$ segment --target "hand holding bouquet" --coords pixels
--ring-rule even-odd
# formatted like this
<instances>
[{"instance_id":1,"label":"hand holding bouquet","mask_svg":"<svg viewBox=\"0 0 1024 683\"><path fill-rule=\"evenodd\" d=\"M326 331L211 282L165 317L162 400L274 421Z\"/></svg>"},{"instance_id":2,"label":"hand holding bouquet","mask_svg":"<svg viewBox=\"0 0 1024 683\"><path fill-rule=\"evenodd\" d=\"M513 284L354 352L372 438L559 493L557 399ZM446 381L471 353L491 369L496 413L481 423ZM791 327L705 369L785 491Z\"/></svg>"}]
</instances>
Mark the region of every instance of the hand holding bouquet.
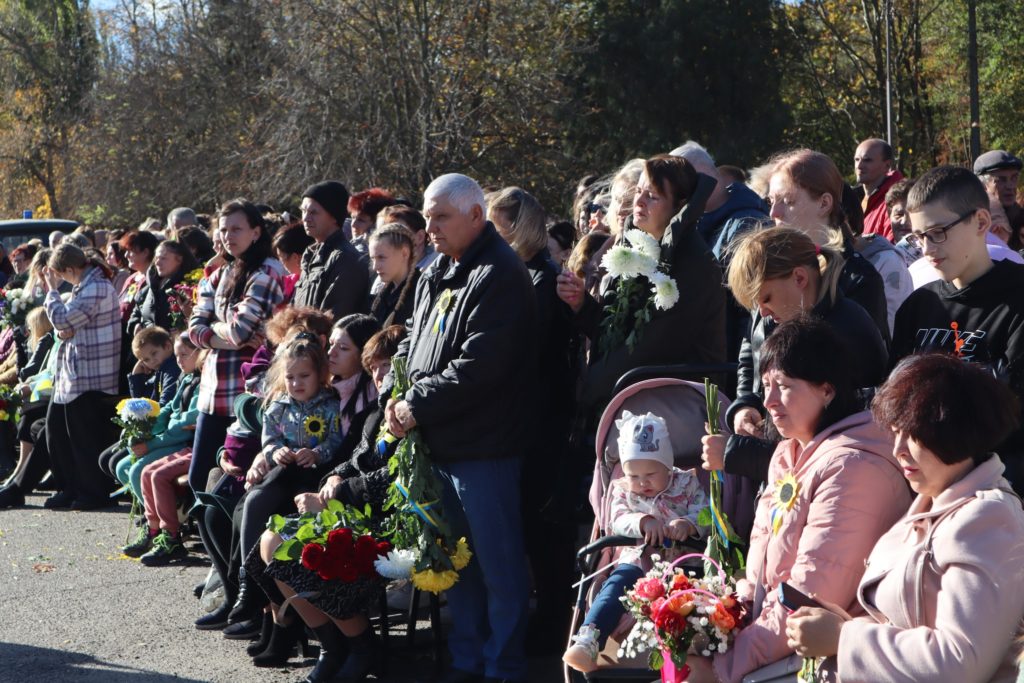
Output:
<instances>
[{"instance_id":1,"label":"hand holding bouquet","mask_svg":"<svg viewBox=\"0 0 1024 683\"><path fill-rule=\"evenodd\" d=\"M173 286L173 292L168 301L170 310L171 326L176 329L185 329L198 295L198 285L203 276L203 269L195 269L184 276L181 283Z\"/></svg>"},{"instance_id":2,"label":"hand holding bouquet","mask_svg":"<svg viewBox=\"0 0 1024 683\"><path fill-rule=\"evenodd\" d=\"M116 416L111 420L122 429L121 446L128 448L137 443L147 441L152 438L152 429L156 419L160 412L160 406L156 401L146 398L129 398L119 402L116 408ZM138 457L132 452L133 463Z\"/></svg>"}]
</instances>

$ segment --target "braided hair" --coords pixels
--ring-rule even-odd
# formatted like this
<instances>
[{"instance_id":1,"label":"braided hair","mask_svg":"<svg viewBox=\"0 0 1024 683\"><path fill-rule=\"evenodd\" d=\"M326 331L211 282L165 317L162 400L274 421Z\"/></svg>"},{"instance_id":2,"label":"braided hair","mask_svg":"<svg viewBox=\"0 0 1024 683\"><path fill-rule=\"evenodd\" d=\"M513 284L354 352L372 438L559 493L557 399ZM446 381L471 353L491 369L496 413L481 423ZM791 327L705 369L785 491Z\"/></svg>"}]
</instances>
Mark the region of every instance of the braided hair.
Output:
<instances>
[{"instance_id":1,"label":"braided hair","mask_svg":"<svg viewBox=\"0 0 1024 683\"><path fill-rule=\"evenodd\" d=\"M399 223L388 223L373 233L370 239L371 243L382 241L397 250L404 248L408 250L408 271L397 301L393 309L382 323L382 327L386 327L392 324L395 313L403 308L408 298L415 291L416 269L413 262L415 250L415 245L412 230ZM378 309L383 305L387 291L394 285L389 285L379 290L371 305L370 314L376 318Z\"/></svg>"}]
</instances>

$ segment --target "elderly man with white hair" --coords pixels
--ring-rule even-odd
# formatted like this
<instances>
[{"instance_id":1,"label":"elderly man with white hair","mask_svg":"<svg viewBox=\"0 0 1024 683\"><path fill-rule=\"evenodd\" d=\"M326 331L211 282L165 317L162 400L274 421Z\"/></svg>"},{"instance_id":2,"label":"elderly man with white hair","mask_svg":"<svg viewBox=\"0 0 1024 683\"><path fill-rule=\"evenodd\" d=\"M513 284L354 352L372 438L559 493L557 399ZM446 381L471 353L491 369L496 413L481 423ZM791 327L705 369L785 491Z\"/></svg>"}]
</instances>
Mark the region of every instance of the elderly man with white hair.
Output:
<instances>
[{"instance_id":1,"label":"elderly man with white hair","mask_svg":"<svg viewBox=\"0 0 1024 683\"><path fill-rule=\"evenodd\" d=\"M536 379L536 346L533 333L537 314L533 286L523 262L486 219L485 197L477 182L461 174L446 174L435 179L424 192L424 209L428 235L441 257L428 267L418 282L409 335L396 354L407 358L412 387L401 400L389 399L386 414L389 430L398 437L418 425L444 485L443 508L456 536L466 536L475 555L447 596L453 624L448 638L453 668L441 679L446 683L527 680L524 644L528 607L529 583L520 512L520 477L531 420L529 394Z\"/></svg>"}]
</instances>

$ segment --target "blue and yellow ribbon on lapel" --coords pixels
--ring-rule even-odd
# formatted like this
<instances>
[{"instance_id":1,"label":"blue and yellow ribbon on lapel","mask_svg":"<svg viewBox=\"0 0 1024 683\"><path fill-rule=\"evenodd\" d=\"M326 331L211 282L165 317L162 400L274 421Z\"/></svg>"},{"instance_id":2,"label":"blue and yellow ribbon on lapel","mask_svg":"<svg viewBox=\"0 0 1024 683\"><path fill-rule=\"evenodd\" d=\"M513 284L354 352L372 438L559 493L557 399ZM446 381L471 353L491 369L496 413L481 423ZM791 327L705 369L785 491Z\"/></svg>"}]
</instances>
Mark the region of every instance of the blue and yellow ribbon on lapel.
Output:
<instances>
[{"instance_id":1,"label":"blue and yellow ribbon on lapel","mask_svg":"<svg viewBox=\"0 0 1024 683\"><path fill-rule=\"evenodd\" d=\"M445 328L447 315L453 307L455 298L451 290L447 288L440 296L435 306L435 320L432 331L436 334L445 332Z\"/></svg>"}]
</instances>

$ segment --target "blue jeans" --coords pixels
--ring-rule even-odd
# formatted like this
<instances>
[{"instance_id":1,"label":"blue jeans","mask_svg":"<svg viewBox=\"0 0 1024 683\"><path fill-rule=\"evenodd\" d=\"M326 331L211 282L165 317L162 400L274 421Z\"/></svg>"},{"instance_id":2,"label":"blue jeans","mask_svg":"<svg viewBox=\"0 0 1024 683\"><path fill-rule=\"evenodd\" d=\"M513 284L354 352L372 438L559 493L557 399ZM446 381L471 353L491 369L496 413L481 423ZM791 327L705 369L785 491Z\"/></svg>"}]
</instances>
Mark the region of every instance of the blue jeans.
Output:
<instances>
[{"instance_id":1,"label":"blue jeans","mask_svg":"<svg viewBox=\"0 0 1024 683\"><path fill-rule=\"evenodd\" d=\"M474 555L454 586L446 592L453 623L449 637L449 645L454 669L499 678L526 681L527 672L524 642L528 615L529 580L523 535L520 502L521 458L511 458L450 463L436 466L444 488L443 501L445 515L456 537L465 536Z\"/></svg>"},{"instance_id":2,"label":"blue jeans","mask_svg":"<svg viewBox=\"0 0 1024 683\"><path fill-rule=\"evenodd\" d=\"M209 473L217 463L217 455L226 438L228 428L235 419L231 416L210 415L200 412L197 419L193 445L192 458L188 475L189 484L193 491L205 492Z\"/></svg>"},{"instance_id":3,"label":"blue jeans","mask_svg":"<svg viewBox=\"0 0 1024 683\"><path fill-rule=\"evenodd\" d=\"M630 564L620 564L612 572L599 591L585 617L584 624L592 625L598 629L600 635L598 644L603 647L608 637L618 624L626 610L619 598L626 594L644 574L643 570L638 566Z\"/></svg>"}]
</instances>

